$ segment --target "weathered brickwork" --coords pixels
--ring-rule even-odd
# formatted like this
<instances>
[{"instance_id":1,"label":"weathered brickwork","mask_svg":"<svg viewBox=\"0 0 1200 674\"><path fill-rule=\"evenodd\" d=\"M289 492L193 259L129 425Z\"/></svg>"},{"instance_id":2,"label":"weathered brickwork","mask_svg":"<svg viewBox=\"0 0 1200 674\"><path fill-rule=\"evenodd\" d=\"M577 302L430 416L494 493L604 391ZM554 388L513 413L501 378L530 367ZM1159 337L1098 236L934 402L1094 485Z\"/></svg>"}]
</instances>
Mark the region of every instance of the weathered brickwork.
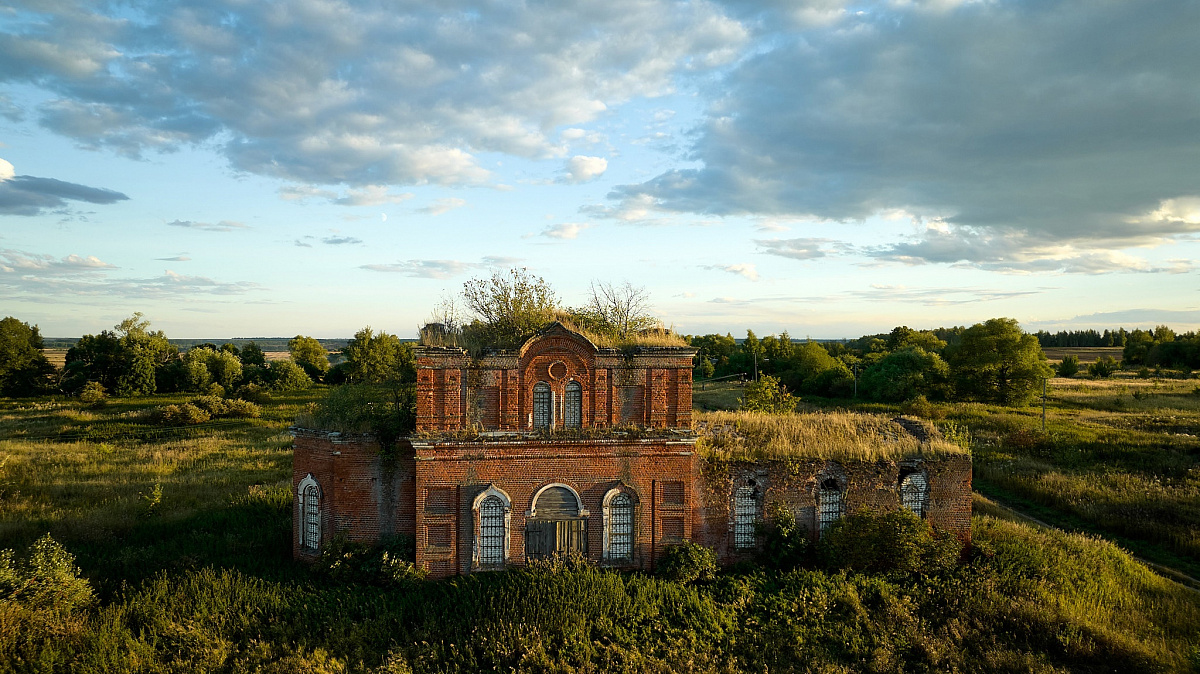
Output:
<instances>
[{"instance_id":1,"label":"weathered brickwork","mask_svg":"<svg viewBox=\"0 0 1200 674\"><path fill-rule=\"evenodd\" d=\"M311 559L334 537L373 543L392 535L410 535L416 542L416 562L436 578L526 563L529 556L575 551L600 565L651 570L668 544L689 540L714 548L723 564L750 557L756 552L753 523L775 504L784 505L815 538L820 532L822 501L834 490L840 515L868 507L883 512L902 507L901 485L914 474L924 490L919 505L926 520L970 542L971 466L969 457L853 462L796 459L749 462L706 461L697 457L691 423L692 349L666 347L621 352L597 347L555 323L514 352L495 353L472 359L461 348L423 347L418 350L417 433L385 451L371 436L294 429L294 556ZM541 386L542 400L563 401L578 394L579 418L573 423L565 404L552 403L552 424L535 431L535 388ZM313 485L319 488L319 500L305 500Z\"/></svg>"}]
</instances>

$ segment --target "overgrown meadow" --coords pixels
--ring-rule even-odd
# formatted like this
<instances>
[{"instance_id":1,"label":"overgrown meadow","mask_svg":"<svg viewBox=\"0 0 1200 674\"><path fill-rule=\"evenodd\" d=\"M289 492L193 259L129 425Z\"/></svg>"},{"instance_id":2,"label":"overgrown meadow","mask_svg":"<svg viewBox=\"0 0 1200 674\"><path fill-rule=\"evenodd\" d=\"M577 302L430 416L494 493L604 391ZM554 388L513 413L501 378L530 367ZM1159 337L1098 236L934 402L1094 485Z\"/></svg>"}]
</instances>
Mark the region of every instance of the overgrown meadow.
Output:
<instances>
[{"instance_id":1,"label":"overgrown meadow","mask_svg":"<svg viewBox=\"0 0 1200 674\"><path fill-rule=\"evenodd\" d=\"M938 671L1025 672L1200 671L1200 595L1150 571L1112 542L1009 521L996 505L978 496L973 546L960 563L856 572L847 560L810 548L792 564L737 567L691 583L643 574L622 574L566 563L432 582L378 573L380 554L347 549L314 569L291 562L290 438L286 426L325 389L279 394L261 404L261 416L180 427L162 426L145 410L189 400L183 395L118 399L90 409L73 400L0 400L0 547L12 551L0 556L0 671L37 672L597 672ZM1046 435L1040 434L1040 410L968 405L908 405L907 413L969 426L979 486L987 493L1041 507L1040 516L1068 518L1192 564L1196 561L1198 397L1182 382L1122 380L1114 384L1055 380ZM736 391L697 391L697 406L711 405L721 395L736 401Z\"/></svg>"}]
</instances>

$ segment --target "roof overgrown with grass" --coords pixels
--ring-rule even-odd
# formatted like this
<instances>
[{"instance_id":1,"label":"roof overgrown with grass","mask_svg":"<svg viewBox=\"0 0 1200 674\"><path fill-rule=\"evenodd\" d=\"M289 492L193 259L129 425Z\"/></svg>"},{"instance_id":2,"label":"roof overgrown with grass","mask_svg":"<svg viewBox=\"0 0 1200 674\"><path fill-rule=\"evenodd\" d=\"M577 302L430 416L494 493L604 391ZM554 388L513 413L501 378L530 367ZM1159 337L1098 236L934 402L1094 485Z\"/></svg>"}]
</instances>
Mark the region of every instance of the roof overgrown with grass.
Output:
<instances>
[{"instance_id":1,"label":"roof overgrown with grass","mask_svg":"<svg viewBox=\"0 0 1200 674\"><path fill-rule=\"evenodd\" d=\"M663 325L620 333L595 325L589 325L585 318L568 311L557 311L547 316L547 321L539 331L518 338L498 339L492 332L469 325L457 330L449 330L440 325L427 325L420 330L418 343L422 346L455 347L465 349L468 353L477 354L493 351L516 350L519 344L558 323L568 330L582 336L599 349L612 348L624 350L644 347L657 348L667 347L671 348L688 347L689 343L685 338Z\"/></svg>"},{"instance_id":2,"label":"roof overgrown with grass","mask_svg":"<svg viewBox=\"0 0 1200 674\"><path fill-rule=\"evenodd\" d=\"M968 454L967 448L949 440L931 423L918 419L848 412L795 413L778 415L740 411L696 412L694 426L699 439L696 450L705 458L721 460L754 460L794 458L848 460L898 460L919 457L935 458Z\"/></svg>"}]
</instances>

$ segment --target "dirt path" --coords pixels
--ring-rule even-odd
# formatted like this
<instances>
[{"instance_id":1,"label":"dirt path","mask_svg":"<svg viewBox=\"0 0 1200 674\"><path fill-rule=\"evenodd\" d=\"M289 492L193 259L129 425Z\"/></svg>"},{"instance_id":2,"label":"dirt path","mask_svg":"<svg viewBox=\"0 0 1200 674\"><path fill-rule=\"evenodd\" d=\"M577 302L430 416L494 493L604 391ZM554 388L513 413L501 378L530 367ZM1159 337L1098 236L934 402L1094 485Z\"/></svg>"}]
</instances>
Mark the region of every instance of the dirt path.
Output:
<instances>
[{"instance_id":1,"label":"dirt path","mask_svg":"<svg viewBox=\"0 0 1200 674\"><path fill-rule=\"evenodd\" d=\"M1177 583L1186 589L1200 594L1200 580L1178 570L1143 558L1130 553L1132 557L1161 576ZM1054 525L1020 511L994 497L975 492L979 496L983 498L998 508L1020 520L1032 523L1045 528L1062 530L1074 533L1091 533L1089 532L1078 532Z\"/></svg>"}]
</instances>

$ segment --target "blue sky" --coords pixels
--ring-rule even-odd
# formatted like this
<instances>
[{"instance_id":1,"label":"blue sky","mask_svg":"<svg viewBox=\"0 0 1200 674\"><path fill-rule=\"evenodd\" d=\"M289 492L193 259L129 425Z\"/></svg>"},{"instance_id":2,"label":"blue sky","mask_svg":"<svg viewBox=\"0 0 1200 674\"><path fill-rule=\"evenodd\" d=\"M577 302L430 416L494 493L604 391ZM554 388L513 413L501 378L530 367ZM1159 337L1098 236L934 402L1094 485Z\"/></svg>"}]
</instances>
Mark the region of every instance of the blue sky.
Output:
<instances>
[{"instance_id":1,"label":"blue sky","mask_svg":"<svg viewBox=\"0 0 1200 674\"><path fill-rule=\"evenodd\" d=\"M572 2L247 2L243 0L91 2L17 0L0 9L0 313L38 324L47 337L96 332L139 310L171 337L347 336L366 324L410 337L444 295L454 295L469 278L520 265L549 280L566 304L582 304L592 279L646 286L658 315L684 333L789 331L793 337L852 337L893 328L957 325L1008 315L1030 330L1149 326L1200 327L1196 262L1200 244L1200 4L1192 2L894 0L885 2L580 0Z\"/></svg>"}]
</instances>

